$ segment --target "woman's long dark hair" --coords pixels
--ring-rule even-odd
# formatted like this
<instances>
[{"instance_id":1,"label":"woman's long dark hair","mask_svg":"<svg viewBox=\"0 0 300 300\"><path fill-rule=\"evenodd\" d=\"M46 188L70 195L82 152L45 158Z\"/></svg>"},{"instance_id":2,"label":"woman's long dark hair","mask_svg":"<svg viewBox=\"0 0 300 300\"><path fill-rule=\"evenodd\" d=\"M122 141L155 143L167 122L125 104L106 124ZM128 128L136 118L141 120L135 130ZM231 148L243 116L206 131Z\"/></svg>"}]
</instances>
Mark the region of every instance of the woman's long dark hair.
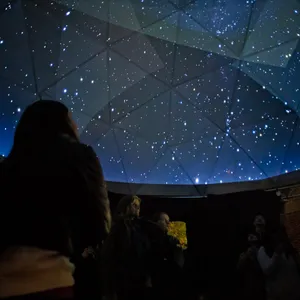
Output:
<instances>
[{"instance_id":1,"label":"woman's long dark hair","mask_svg":"<svg viewBox=\"0 0 300 300\"><path fill-rule=\"evenodd\" d=\"M61 135L65 135L79 142L75 128L70 117L68 108L61 102L50 100L40 100L27 107L23 113L18 123L15 133L13 146L7 159L21 155L36 148L40 144L46 145L50 144Z\"/></svg>"}]
</instances>

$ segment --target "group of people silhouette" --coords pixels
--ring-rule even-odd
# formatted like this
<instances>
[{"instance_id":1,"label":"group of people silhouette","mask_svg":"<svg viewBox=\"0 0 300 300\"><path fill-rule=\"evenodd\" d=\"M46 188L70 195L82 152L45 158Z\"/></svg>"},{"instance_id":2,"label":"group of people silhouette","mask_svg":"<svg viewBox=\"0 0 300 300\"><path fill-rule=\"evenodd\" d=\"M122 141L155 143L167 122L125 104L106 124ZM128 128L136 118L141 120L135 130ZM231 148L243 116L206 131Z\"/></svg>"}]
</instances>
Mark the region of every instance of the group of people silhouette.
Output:
<instances>
[{"instance_id":1,"label":"group of people silhouette","mask_svg":"<svg viewBox=\"0 0 300 300\"><path fill-rule=\"evenodd\" d=\"M182 264L181 249L175 239L167 235L169 217L162 212L149 219L139 217L141 199L132 195L124 197L119 203L112 219L106 184L100 162L92 148L80 142L77 127L67 107L59 101L42 100L34 103L25 109L16 127L12 149L0 166L1 182L0 194L1 204L0 214L1 238L0 269L0 299L100 299L104 296L108 299L146 299L153 296L154 287L163 288L161 276L166 262L178 269ZM156 297L165 295L162 289Z\"/></svg>"},{"instance_id":2,"label":"group of people silhouette","mask_svg":"<svg viewBox=\"0 0 300 300\"><path fill-rule=\"evenodd\" d=\"M237 265L240 294L241 299L273 300L277 300L291 299L295 300L300 299L300 259L299 255L293 247L283 226L275 230L268 230L265 218L261 215L257 215L253 224L254 230L248 234L248 247L246 251L241 254Z\"/></svg>"},{"instance_id":3,"label":"group of people silhouette","mask_svg":"<svg viewBox=\"0 0 300 300\"><path fill-rule=\"evenodd\" d=\"M107 189L100 161L91 147L80 143L77 127L67 107L60 102L43 100L34 103L26 108L16 127L12 149L9 154L0 164L1 183L0 192L1 205L0 212L1 241L0 248L0 299L23 300L112 299L120 300L183 299L187 296L183 278L184 254L177 239L168 235L169 216L165 213L159 212L150 218L140 216L141 199L133 195L122 197L112 217ZM248 249L242 253L237 264L239 299L290 300L300 300L300 262L298 254L291 245L284 230L269 233L263 216L256 216L254 223L254 231L248 235Z\"/></svg>"}]
</instances>

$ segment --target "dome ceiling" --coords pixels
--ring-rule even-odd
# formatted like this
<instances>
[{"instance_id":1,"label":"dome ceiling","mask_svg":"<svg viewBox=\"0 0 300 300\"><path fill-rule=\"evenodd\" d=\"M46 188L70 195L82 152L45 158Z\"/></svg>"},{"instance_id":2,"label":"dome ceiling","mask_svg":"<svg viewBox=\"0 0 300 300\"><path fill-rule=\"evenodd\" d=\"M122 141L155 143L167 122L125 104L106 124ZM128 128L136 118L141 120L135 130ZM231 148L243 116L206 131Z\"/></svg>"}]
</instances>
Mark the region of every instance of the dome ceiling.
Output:
<instances>
[{"instance_id":1,"label":"dome ceiling","mask_svg":"<svg viewBox=\"0 0 300 300\"><path fill-rule=\"evenodd\" d=\"M174 184L194 185L258 180L300 169L300 125L299 121L300 81L300 2L296 0L209 0L205 1L163 0L80 0L34 1L2 1L0 5L0 152L7 154L11 146L14 129L19 116L27 105L39 99L56 99L63 102L70 108L79 127L82 141L91 145L99 156L107 181L144 184Z\"/></svg>"}]
</instances>

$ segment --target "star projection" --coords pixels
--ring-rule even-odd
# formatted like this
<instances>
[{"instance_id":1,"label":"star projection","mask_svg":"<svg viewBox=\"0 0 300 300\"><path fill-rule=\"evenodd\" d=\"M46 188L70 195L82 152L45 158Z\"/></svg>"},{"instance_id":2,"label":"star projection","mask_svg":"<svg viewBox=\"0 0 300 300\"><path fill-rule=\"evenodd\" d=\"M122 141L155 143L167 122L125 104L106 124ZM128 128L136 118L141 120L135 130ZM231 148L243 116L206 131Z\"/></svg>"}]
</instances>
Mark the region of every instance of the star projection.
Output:
<instances>
[{"instance_id":1,"label":"star projection","mask_svg":"<svg viewBox=\"0 0 300 300\"><path fill-rule=\"evenodd\" d=\"M39 99L55 99L63 102L70 108L79 128L82 142L91 145L99 156L107 181L144 184L195 185L259 180L300 169L300 124L299 120L300 82L300 0L120 0L68 0L46 1L31 0L8 1L2 0L0 7L0 153L7 155L10 149L16 124L22 112L27 105Z\"/></svg>"}]
</instances>

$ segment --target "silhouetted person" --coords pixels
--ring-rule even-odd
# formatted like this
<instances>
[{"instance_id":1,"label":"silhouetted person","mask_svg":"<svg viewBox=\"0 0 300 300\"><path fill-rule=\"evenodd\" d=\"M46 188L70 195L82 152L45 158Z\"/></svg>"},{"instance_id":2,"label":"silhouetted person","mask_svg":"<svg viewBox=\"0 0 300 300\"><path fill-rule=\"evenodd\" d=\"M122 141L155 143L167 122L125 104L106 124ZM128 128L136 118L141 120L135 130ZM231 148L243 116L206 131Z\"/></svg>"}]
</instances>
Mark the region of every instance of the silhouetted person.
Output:
<instances>
[{"instance_id":1,"label":"silhouetted person","mask_svg":"<svg viewBox=\"0 0 300 300\"><path fill-rule=\"evenodd\" d=\"M151 288L151 279L150 275L151 261L151 239L148 233L148 227L152 225L146 220L139 217L141 200L136 196L127 196L121 199L117 207L113 222L112 229L108 237L103 246L103 258L105 283L104 292L105 296L109 299L127 300L141 300L148 299Z\"/></svg>"},{"instance_id":2,"label":"silhouetted person","mask_svg":"<svg viewBox=\"0 0 300 300\"><path fill-rule=\"evenodd\" d=\"M25 299L72 299L74 280L72 276L74 268L69 259L73 253L73 249L82 245L97 245L107 236L111 221L108 197L101 167L95 153L92 148L80 143L76 127L66 106L59 102L53 101L38 101L26 108L16 128L12 150L5 161L0 164L0 197L1 201L0 214L0 234L1 238L0 267L0 298Z\"/></svg>"},{"instance_id":3,"label":"silhouetted person","mask_svg":"<svg viewBox=\"0 0 300 300\"><path fill-rule=\"evenodd\" d=\"M184 258L182 249L180 246L180 241L176 238L168 234L169 225L170 223L170 219L169 215L163 212L158 212L160 213L156 213L153 217L153 220L160 228L163 231L165 240L164 243L165 248L164 249L164 258L171 261L176 263L179 267L183 267L184 262Z\"/></svg>"},{"instance_id":4,"label":"silhouetted person","mask_svg":"<svg viewBox=\"0 0 300 300\"><path fill-rule=\"evenodd\" d=\"M168 234L168 230L170 222L170 219L167 213L162 212L158 212L153 216L153 220L163 232L163 238L159 249L157 246L156 260L155 258L154 262L155 266L153 269L152 278L153 276L153 286L155 290L155 297L158 299L180 299L183 297L181 288L183 284L182 275L182 269L184 262L183 250L180 246L180 243L178 239Z\"/></svg>"},{"instance_id":5,"label":"silhouetted person","mask_svg":"<svg viewBox=\"0 0 300 300\"><path fill-rule=\"evenodd\" d=\"M258 261L265 275L266 281L266 291L268 300L300 300L300 262L299 255L292 246L284 230L280 230L266 238L263 246L258 250Z\"/></svg>"}]
</instances>

